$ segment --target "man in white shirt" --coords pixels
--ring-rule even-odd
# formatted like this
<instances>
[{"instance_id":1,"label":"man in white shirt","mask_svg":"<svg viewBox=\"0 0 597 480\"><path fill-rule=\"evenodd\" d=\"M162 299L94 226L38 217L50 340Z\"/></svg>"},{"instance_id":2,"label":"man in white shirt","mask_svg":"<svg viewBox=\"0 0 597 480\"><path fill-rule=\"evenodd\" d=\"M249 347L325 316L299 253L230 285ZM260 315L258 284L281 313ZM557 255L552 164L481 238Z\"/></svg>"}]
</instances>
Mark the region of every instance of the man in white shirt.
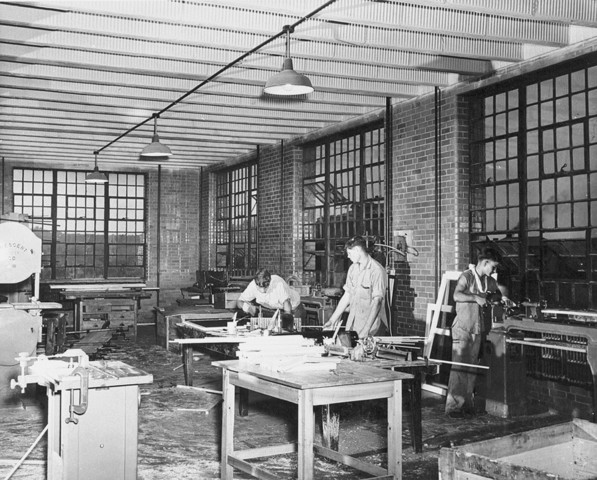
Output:
<instances>
[{"instance_id":1,"label":"man in white shirt","mask_svg":"<svg viewBox=\"0 0 597 480\"><path fill-rule=\"evenodd\" d=\"M284 279L277 275L271 275L269 271L265 269L260 269L256 274L254 278L241 294L237 301L237 306L245 312L253 316L257 315L259 308L255 303L272 312L279 310L283 313L291 314L296 317L302 317L302 312L303 308L301 303L300 294L289 286ZM272 316L267 314L263 316Z\"/></svg>"}]
</instances>

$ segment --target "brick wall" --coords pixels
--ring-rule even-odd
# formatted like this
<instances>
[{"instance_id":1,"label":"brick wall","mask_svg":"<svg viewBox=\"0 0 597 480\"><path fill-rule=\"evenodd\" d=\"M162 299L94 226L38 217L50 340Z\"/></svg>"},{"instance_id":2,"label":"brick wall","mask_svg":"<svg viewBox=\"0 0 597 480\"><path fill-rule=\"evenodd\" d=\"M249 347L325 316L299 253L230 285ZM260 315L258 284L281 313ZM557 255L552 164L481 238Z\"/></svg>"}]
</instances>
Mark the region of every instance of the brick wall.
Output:
<instances>
[{"instance_id":1,"label":"brick wall","mask_svg":"<svg viewBox=\"0 0 597 480\"><path fill-rule=\"evenodd\" d=\"M158 205L158 170L150 171L148 181L149 215L148 248L148 285L157 284L158 234L160 245L159 271L160 293L160 304L169 305L181 296L180 288L192 285L195 281L195 272L199 267L200 233L201 181L201 169L186 169L172 170L161 168L160 188L161 192ZM160 216L158 227L158 212Z\"/></svg>"},{"instance_id":2,"label":"brick wall","mask_svg":"<svg viewBox=\"0 0 597 480\"><path fill-rule=\"evenodd\" d=\"M538 379L527 376L527 397L530 401L555 411L561 414L588 420L592 420L593 408L592 392L588 389L579 386L567 385L549 380Z\"/></svg>"},{"instance_id":3,"label":"brick wall","mask_svg":"<svg viewBox=\"0 0 597 480\"><path fill-rule=\"evenodd\" d=\"M392 175L392 231L408 231L409 237L408 243L419 253L399 260L396 266L396 280L393 307L393 324L395 333L414 335L424 334L427 304L435 302L436 293L443 271L462 269L468 262L468 156L465 101L453 95L443 95L439 101L441 115L438 122L440 143L439 147L441 161L436 169L436 99L433 94L394 106L393 116L394 129L391 136L393 152ZM440 181L437 190L439 202L436 197L436 175ZM436 219L436 205L440 206L440 216Z\"/></svg>"},{"instance_id":4,"label":"brick wall","mask_svg":"<svg viewBox=\"0 0 597 480\"><path fill-rule=\"evenodd\" d=\"M200 185L200 206L201 210L199 214L199 229L198 236L199 250L198 269L203 270L208 270L215 265L215 205L215 175L207 171L203 171L201 176Z\"/></svg>"},{"instance_id":5,"label":"brick wall","mask_svg":"<svg viewBox=\"0 0 597 480\"><path fill-rule=\"evenodd\" d=\"M281 143L271 147L263 148L260 153L258 171L258 221L259 227L258 254L260 261L260 267L267 268L273 273L279 274L285 278L292 274L299 273L302 262L301 228L302 194L302 149L296 146L288 146Z\"/></svg>"}]
</instances>

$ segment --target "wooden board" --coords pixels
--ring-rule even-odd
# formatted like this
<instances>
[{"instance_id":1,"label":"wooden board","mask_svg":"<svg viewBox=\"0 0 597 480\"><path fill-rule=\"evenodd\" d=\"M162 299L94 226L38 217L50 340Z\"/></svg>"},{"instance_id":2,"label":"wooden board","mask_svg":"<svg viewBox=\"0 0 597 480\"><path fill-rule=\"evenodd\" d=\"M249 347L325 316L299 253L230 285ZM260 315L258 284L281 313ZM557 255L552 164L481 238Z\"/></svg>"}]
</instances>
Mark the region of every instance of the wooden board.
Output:
<instances>
[{"instance_id":1,"label":"wooden board","mask_svg":"<svg viewBox=\"0 0 597 480\"><path fill-rule=\"evenodd\" d=\"M424 357L430 360L436 359L442 366L439 371L440 375L432 381L422 386L423 389L442 395L446 395L447 389L447 380L449 373L449 364L445 363L451 359L451 334L450 327L455 313L455 303L452 297L454 289L461 272L455 271L446 271L442 277L435 304L428 304L426 323L426 330L424 350Z\"/></svg>"},{"instance_id":2,"label":"wooden board","mask_svg":"<svg viewBox=\"0 0 597 480\"><path fill-rule=\"evenodd\" d=\"M91 355L96 353L99 349L106 345L110 342L112 338L113 332L109 330L104 331L96 331L87 333L83 338L75 342L70 348L82 349L87 355Z\"/></svg>"}]
</instances>

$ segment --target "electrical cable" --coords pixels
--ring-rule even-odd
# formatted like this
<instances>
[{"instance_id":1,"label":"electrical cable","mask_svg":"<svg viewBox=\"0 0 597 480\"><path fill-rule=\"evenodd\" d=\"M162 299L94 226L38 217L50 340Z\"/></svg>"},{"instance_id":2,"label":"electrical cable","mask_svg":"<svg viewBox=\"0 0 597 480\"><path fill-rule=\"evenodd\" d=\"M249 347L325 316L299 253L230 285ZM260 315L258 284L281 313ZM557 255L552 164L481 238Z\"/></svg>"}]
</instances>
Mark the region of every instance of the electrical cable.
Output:
<instances>
[{"instance_id":1,"label":"electrical cable","mask_svg":"<svg viewBox=\"0 0 597 480\"><path fill-rule=\"evenodd\" d=\"M321 11L337 1L338 0L330 0L289 26L286 26L279 32L250 50L241 55L231 62L223 67L191 89L177 99L173 101L157 113L157 117L179 103L186 98L227 70L268 44L280 37L286 34L288 27L292 30L297 26L309 19ZM122 134L99 149L94 152L98 154L102 151L138 128L142 126L154 118L154 114L146 119L134 126L130 128Z\"/></svg>"}]
</instances>

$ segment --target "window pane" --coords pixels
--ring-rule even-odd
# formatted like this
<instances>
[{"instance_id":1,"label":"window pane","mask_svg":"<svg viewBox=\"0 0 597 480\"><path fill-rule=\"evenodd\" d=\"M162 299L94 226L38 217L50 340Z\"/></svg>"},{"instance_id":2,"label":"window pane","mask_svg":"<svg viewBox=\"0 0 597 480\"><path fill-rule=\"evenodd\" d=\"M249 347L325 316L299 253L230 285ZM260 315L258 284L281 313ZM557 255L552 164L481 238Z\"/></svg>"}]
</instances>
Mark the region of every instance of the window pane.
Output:
<instances>
[{"instance_id":1,"label":"window pane","mask_svg":"<svg viewBox=\"0 0 597 480\"><path fill-rule=\"evenodd\" d=\"M14 169L17 174L13 176L14 192L26 190L31 194L23 197L21 202L15 195L15 210L43 219L44 223L35 226L41 232L42 248L45 254L42 260L42 280L83 280L131 278L145 279L145 199L132 197L127 184L144 185L145 175L107 173L110 183L108 189L102 184L85 184L87 172L41 169ZM122 222L125 226L104 231L106 214L113 218L126 218L139 221ZM114 247L109 255L105 247L106 241ZM106 212L105 203L107 198L110 207ZM114 222L110 222L107 227L114 226Z\"/></svg>"},{"instance_id":2,"label":"window pane","mask_svg":"<svg viewBox=\"0 0 597 480\"><path fill-rule=\"evenodd\" d=\"M471 239L475 250L486 244L497 246L505 259L502 267L512 292L520 292L525 298L549 300L550 304L571 308L597 308L597 287L591 287L588 282L597 280L597 201L597 66L581 68L575 71L554 73L548 70L521 77L521 84L529 83L517 89L507 90L498 84L478 99L481 104L494 107L495 128L487 128L483 139L474 127L469 130L471 145L486 144L484 162L480 159L471 163ZM511 97L513 90L524 95L524 115L517 115L516 95ZM520 129L521 144L510 143L510 138L497 137L498 133L511 134ZM520 229L518 220L521 214L526 217L526 229ZM506 121L501 120L502 111L507 117ZM492 184L483 184L483 178ZM502 100L505 93L508 101Z\"/></svg>"}]
</instances>

